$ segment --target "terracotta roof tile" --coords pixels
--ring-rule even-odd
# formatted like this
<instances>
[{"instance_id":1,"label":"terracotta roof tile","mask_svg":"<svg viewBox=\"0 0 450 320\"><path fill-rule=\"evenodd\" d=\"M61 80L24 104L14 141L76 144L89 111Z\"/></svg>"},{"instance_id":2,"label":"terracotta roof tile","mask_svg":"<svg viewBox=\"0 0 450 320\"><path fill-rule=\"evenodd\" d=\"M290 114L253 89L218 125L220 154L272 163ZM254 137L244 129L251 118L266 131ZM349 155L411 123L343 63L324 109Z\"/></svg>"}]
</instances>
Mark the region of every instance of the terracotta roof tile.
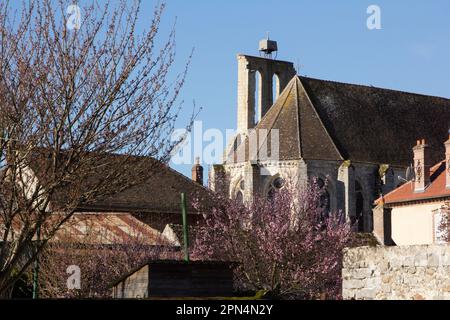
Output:
<instances>
[{"instance_id":1,"label":"terracotta roof tile","mask_svg":"<svg viewBox=\"0 0 450 320\"><path fill-rule=\"evenodd\" d=\"M387 194L382 198L376 199L376 204L383 202L388 206L392 205L396 203L419 201L445 198L446 197L450 197L450 189L446 188L445 166L446 167L445 161L442 161L431 168L431 176L430 178L431 182L423 192L414 192L414 182L410 181L406 183Z\"/></svg>"},{"instance_id":2,"label":"terracotta roof tile","mask_svg":"<svg viewBox=\"0 0 450 320\"><path fill-rule=\"evenodd\" d=\"M91 244L123 244L137 240L147 245L175 245L159 232L148 225L135 218L130 214L124 213L110 213L105 212L101 213L77 213L72 216L70 220L65 223L50 242L66 241L67 242L85 242Z\"/></svg>"}]
</instances>

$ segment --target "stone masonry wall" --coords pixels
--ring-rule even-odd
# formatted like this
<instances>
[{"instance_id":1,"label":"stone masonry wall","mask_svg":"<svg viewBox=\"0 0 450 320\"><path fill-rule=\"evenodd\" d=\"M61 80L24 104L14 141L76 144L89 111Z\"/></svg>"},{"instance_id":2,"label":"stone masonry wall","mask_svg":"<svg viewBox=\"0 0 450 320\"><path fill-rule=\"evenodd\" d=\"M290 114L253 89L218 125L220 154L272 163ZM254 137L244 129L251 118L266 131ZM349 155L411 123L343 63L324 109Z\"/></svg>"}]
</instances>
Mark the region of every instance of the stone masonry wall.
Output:
<instances>
[{"instance_id":1,"label":"stone masonry wall","mask_svg":"<svg viewBox=\"0 0 450 320\"><path fill-rule=\"evenodd\" d=\"M345 249L342 274L343 282L343 299L443 299L450 300L450 245L418 245L414 246L376 247L362 247Z\"/></svg>"}]
</instances>

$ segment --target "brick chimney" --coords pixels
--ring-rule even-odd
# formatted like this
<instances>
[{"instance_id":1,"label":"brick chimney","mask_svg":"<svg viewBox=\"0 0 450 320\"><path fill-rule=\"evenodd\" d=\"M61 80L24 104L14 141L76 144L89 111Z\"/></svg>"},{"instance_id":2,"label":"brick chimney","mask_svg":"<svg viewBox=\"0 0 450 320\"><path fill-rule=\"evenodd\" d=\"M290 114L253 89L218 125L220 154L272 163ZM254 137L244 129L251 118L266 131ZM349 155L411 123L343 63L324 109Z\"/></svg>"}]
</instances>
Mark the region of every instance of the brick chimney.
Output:
<instances>
[{"instance_id":1,"label":"brick chimney","mask_svg":"<svg viewBox=\"0 0 450 320\"><path fill-rule=\"evenodd\" d=\"M416 192L423 192L430 182L430 169L431 165L430 160L430 152L429 147L426 143L424 138L421 140L417 140L416 147L415 145L413 149L414 157L414 166L415 172L414 191Z\"/></svg>"},{"instance_id":2,"label":"brick chimney","mask_svg":"<svg viewBox=\"0 0 450 320\"><path fill-rule=\"evenodd\" d=\"M450 129L449 131L449 138L445 143L445 152L446 170L446 188L450 189Z\"/></svg>"},{"instance_id":3,"label":"brick chimney","mask_svg":"<svg viewBox=\"0 0 450 320\"><path fill-rule=\"evenodd\" d=\"M192 180L197 183L201 185L203 185L203 168L200 164L200 158L196 156L195 163L192 168Z\"/></svg>"}]
</instances>

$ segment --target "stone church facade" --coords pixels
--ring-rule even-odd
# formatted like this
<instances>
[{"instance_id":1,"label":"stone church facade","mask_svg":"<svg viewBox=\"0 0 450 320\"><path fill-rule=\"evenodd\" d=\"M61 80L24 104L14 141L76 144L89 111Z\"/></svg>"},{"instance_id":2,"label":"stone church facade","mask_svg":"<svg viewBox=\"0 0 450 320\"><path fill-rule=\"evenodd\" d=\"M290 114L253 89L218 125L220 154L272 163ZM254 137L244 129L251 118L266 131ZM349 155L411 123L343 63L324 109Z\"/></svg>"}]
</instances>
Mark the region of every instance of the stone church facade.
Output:
<instances>
[{"instance_id":1,"label":"stone church facade","mask_svg":"<svg viewBox=\"0 0 450 320\"><path fill-rule=\"evenodd\" d=\"M291 62L239 54L237 58L238 64L237 134L225 152L223 163L212 166L209 179L211 189L246 202L251 201L255 195L270 196L271 192L283 186L283 181L292 180L304 185L314 177L321 183L326 180L327 204L331 211L342 210L348 218L357 221L358 231L371 232L373 227L372 209L374 202L381 194L385 194L406 181L406 172L412 161L411 145L419 138L425 138L430 145L431 157L437 161L450 126L450 99L441 98L372 87L310 78L298 75Z\"/></svg>"}]
</instances>

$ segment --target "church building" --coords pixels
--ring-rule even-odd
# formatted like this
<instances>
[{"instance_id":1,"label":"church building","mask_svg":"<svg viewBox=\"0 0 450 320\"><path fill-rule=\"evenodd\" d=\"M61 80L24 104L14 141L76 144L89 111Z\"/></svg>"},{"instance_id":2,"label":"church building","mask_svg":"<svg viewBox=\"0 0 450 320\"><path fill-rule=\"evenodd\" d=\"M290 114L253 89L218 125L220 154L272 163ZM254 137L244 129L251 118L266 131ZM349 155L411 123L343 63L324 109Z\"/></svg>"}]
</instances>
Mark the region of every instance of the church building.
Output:
<instances>
[{"instance_id":1,"label":"church building","mask_svg":"<svg viewBox=\"0 0 450 320\"><path fill-rule=\"evenodd\" d=\"M420 138L426 139L430 152L430 163L437 163L444 152L442 141L447 137L450 124L450 99L360 85L310 78L297 74L292 62L274 60L271 54L277 50L276 41L262 40L260 44L260 56L237 55L238 68L237 133L232 142L225 151L223 163L211 167L209 182L213 190L226 193L232 198L245 202L251 201L256 194L270 197L275 190L283 187L285 181L293 179L303 184L315 177L321 184L326 182L327 205L331 211L343 210L348 218L356 222L358 231L371 232L373 228L373 204L378 197L391 191L409 179L406 173L411 165L411 146Z\"/></svg>"}]
</instances>

